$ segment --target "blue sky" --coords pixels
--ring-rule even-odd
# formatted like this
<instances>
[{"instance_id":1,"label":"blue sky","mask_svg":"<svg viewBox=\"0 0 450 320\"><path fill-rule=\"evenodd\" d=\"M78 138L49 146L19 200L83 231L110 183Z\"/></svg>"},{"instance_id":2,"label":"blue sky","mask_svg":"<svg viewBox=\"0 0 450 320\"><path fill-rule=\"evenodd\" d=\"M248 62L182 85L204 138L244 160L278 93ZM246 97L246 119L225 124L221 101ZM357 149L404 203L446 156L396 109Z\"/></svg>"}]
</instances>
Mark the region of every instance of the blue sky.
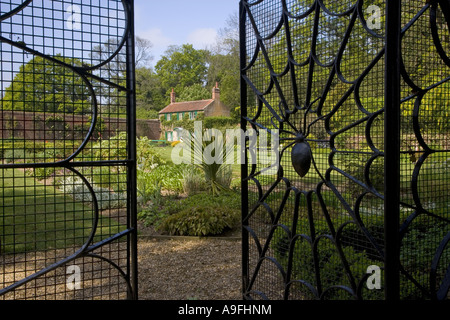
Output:
<instances>
[{"instance_id":1,"label":"blue sky","mask_svg":"<svg viewBox=\"0 0 450 320\"><path fill-rule=\"evenodd\" d=\"M150 40L154 44L150 54L154 57L149 66L154 66L170 45L179 45L190 43L197 49L203 49L215 43L218 30L224 27L228 18L233 14L237 14L239 7L239 0L135 0L135 30L137 36ZM13 71L9 65L5 70L11 71L0 72L0 97L18 69L19 64L15 64ZM68 15L65 8L70 4L70 0L59 3L61 8L57 11L60 31L64 28L63 24ZM39 45L39 38L29 40L34 37L30 34L22 41ZM20 23L21 15L11 18L17 20L11 28L16 28ZM37 26L43 35L45 28L42 24ZM6 9L2 7L1 13L11 10L10 5ZM44 0L45 8L50 4ZM26 59L31 59L32 55L26 55ZM27 8L23 12L28 12L33 9ZM85 40L89 42L89 38L80 37ZM85 21L90 21L88 14ZM22 55L17 60L22 61ZM50 54L53 54L50 47ZM43 50L39 46L38 50Z\"/></svg>"},{"instance_id":2,"label":"blue sky","mask_svg":"<svg viewBox=\"0 0 450 320\"><path fill-rule=\"evenodd\" d=\"M187 43L193 44L196 49L203 49L214 43L216 39L217 31L225 26L225 22L230 15L238 12L239 0L135 0L135 19L136 35L151 41L153 45L152 52L154 58L150 65L155 65L169 45L179 45Z\"/></svg>"}]
</instances>

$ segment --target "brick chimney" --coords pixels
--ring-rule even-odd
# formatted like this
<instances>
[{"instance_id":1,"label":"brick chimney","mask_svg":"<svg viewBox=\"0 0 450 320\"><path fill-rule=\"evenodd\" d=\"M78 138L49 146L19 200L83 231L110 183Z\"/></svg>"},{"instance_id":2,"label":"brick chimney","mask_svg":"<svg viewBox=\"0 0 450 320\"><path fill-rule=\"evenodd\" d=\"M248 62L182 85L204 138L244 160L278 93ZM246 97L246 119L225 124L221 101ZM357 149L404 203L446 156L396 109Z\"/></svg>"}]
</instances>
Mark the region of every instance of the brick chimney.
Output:
<instances>
[{"instance_id":1,"label":"brick chimney","mask_svg":"<svg viewBox=\"0 0 450 320\"><path fill-rule=\"evenodd\" d=\"M220 99L220 90L218 84L218 83L217 81L215 86L212 90L212 99L216 101L219 101Z\"/></svg>"},{"instance_id":2,"label":"brick chimney","mask_svg":"<svg viewBox=\"0 0 450 320\"><path fill-rule=\"evenodd\" d=\"M176 102L176 95L174 91L174 89L172 89L172 91L170 95L170 100L171 104Z\"/></svg>"}]
</instances>

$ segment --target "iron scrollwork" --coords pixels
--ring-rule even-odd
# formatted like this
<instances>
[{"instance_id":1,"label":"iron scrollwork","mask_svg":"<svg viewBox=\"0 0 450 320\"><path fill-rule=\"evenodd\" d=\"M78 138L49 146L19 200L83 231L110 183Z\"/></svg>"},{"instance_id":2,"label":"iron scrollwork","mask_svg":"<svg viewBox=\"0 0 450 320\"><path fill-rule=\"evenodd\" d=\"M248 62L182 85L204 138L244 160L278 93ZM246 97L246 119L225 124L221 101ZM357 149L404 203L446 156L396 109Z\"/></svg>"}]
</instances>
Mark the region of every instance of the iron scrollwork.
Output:
<instances>
[{"instance_id":1,"label":"iron scrollwork","mask_svg":"<svg viewBox=\"0 0 450 320\"><path fill-rule=\"evenodd\" d=\"M80 0L75 2L36 1L26 0L19 4L1 1L0 24L0 43L5 49L7 45L14 54L11 63L21 55L41 59L43 65L59 66L63 71L64 77L79 78L83 84L89 97L83 97L90 103L90 107L84 107L83 118L84 123L73 123L71 130L76 131L75 126L80 126L81 136L73 139L77 144L62 147L64 155L41 162L37 158L30 162L20 158L14 158L0 165L1 170L55 169L63 171L63 177L73 178L83 191L86 200L82 200L85 210L86 227L90 232L82 231L87 235L82 244L71 253L57 261L43 265L41 269L0 289L0 296L14 295L14 290L22 290L32 282L55 272L69 264L88 258L106 262L122 278L126 298L136 298L135 283L137 275L130 275L130 265L136 264L129 245L126 246L126 265L122 264L124 257L112 257L106 246L112 243L119 243L126 238L128 243L136 231L130 220L133 213L128 206L127 213L128 226L103 239L99 228L101 217L99 196L93 185L91 168L98 167L131 168L136 164L127 158L86 160L82 153L92 141L97 141L96 131L101 117L100 107L108 98L108 92L114 91L116 96L134 94L128 84L124 84L125 71L132 72L132 61L122 58L134 50L130 45L129 39L133 37L133 1L123 0L110 1L96 5L89 1ZM80 26L75 30L68 25L72 7L77 7ZM63 110L58 115L73 116L72 112ZM27 21L27 28L22 26L20 21ZM134 133L130 128L127 136L132 137ZM34 34L27 33L30 27L34 30ZM132 183L133 179L130 175L127 183ZM128 147L133 139L129 139L126 143ZM133 202L127 194L128 204ZM49 101L53 93L48 92ZM38 75L45 79L46 74ZM70 90L77 90L75 85ZM126 70L119 69L124 65ZM71 101L66 104L77 104ZM34 110L23 110L30 113ZM84 111L90 110L90 115ZM128 121L132 120L128 114Z\"/></svg>"},{"instance_id":2,"label":"iron scrollwork","mask_svg":"<svg viewBox=\"0 0 450 320\"><path fill-rule=\"evenodd\" d=\"M448 251L449 217L447 203L436 195L432 188L443 184L442 191L448 195L448 182L445 175L426 183L430 168L422 167L433 156L436 164L448 154L448 147L436 137L449 135L444 118L427 114L434 104L448 105L449 62L448 57L450 11L447 1L431 1L424 5L418 2L402 2L401 110L402 133L397 137L385 137L385 112L384 95L385 65L384 1L335 1L243 0L241 4L241 75L243 90L243 127L268 131L279 129L281 146L279 172L273 177L262 176L258 164L244 168L243 187L249 190L243 203L244 252L245 256L243 297L249 299L384 299L384 281L375 290L367 284L372 280L367 272L373 264L383 270L385 262L384 223L384 139L397 139L401 140L401 178L399 209L401 224L399 231L400 243L401 299L446 299L449 288L450 257ZM428 249L420 249L412 243L424 238L434 242ZM425 95L441 94L442 101L422 101ZM431 250L433 254L418 258L416 250ZM410 260L423 259L420 268ZM437 227L439 235L433 236L433 225ZM441 145L436 149L431 146L432 142ZM448 106L438 112L448 113ZM433 127L440 120L441 129ZM419 60L426 56L429 61Z\"/></svg>"}]
</instances>

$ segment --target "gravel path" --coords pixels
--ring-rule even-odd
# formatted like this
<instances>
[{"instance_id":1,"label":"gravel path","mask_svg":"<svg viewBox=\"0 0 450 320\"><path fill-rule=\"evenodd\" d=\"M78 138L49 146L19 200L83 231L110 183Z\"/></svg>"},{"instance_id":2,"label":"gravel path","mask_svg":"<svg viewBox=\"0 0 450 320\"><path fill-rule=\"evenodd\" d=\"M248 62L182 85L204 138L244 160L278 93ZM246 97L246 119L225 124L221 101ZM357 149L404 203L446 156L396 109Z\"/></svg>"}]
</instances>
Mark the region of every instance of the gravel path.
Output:
<instances>
[{"instance_id":1,"label":"gravel path","mask_svg":"<svg viewBox=\"0 0 450 320\"><path fill-rule=\"evenodd\" d=\"M209 239L157 239L145 238L139 240L138 249L139 283L139 300L241 300L241 242L235 240Z\"/></svg>"}]
</instances>

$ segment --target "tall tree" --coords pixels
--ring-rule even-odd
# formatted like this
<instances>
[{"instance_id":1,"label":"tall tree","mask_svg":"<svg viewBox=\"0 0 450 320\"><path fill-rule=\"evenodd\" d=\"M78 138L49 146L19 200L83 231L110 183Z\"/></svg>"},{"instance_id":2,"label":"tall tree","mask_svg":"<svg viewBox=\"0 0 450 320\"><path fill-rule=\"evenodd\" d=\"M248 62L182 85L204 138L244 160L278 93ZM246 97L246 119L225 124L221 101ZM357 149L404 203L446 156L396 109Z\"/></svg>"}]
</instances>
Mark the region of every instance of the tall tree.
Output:
<instances>
[{"instance_id":1,"label":"tall tree","mask_svg":"<svg viewBox=\"0 0 450 320\"><path fill-rule=\"evenodd\" d=\"M154 73L153 69L142 67L136 69L136 93L137 113L139 118L157 118L158 111L162 109L166 104L165 93L161 86L161 82L158 76Z\"/></svg>"},{"instance_id":2,"label":"tall tree","mask_svg":"<svg viewBox=\"0 0 450 320\"><path fill-rule=\"evenodd\" d=\"M219 82L221 90L221 100L230 107L232 111L239 107L240 103L240 89L239 48L239 23L238 14L234 13L229 16L224 27L219 30L216 44L212 52L209 52L207 57L209 69L208 70L207 80L208 86L212 87L217 82Z\"/></svg>"},{"instance_id":3,"label":"tall tree","mask_svg":"<svg viewBox=\"0 0 450 320\"><path fill-rule=\"evenodd\" d=\"M184 88L197 84L204 84L206 80L207 71L206 54L206 50L197 50L190 44L185 44L181 46L170 46L162 57L157 63L155 67L155 71L160 78L162 87L165 89L167 98L172 88L180 92Z\"/></svg>"},{"instance_id":4,"label":"tall tree","mask_svg":"<svg viewBox=\"0 0 450 320\"><path fill-rule=\"evenodd\" d=\"M102 76L107 77L111 80L116 81L119 79L124 78L124 74L126 70L126 56L124 47L121 52L114 57L108 65L103 68L102 72L103 72ZM136 37L135 42L135 63L137 68L145 67L153 58L151 54L151 50L153 46L152 42L149 40L144 38ZM119 40L115 38L110 38L104 43L93 48L91 56L93 64L98 64L108 59L117 49L119 45ZM108 74L104 75L105 70Z\"/></svg>"},{"instance_id":5,"label":"tall tree","mask_svg":"<svg viewBox=\"0 0 450 320\"><path fill-rule=\"evenodd\" d=\"M136 67L138 68L145 67L149 62L153 60L153 56L151 54L151 49L153 48L153 44L150 40L139 37L136 37L135 42L135 57Z\"/></svg>"},{"instance_id":6,"label":"tall tree","mask_svg":"<svg viewBox=\"0 0 450 320\"><path fill-rule=\"evenodd\" d=\"M113 90L107 85L100 83L96 83L96 93L102 103L101 109L106 114L113 116L118 113L125 113L124 109L126 92ZM110 62L101 68L93 71L96 75L122 85L125 86L126 78L126 59L125 48L122 48L121 52L114 56ZM144 68L153 58L151 54L151 49L153 45L150 40L138 37L135 38L135 57L136 69ZM119 44L119 40L115 38L110 38L104 43L93 48L91 55L92 63L97 64L105 61L111 57L117 49Z\"/></svg>"},{"instance_id":7,"label":"tall tree","mask_svg":"<svg viewBox=\"0 0 450 320\"><path fill-rule=\"evenodd\" d=\"M177 101L188 101L203 100L210 99L211 97L211 91L206 88L201 84L194 84L194 85L184 88L183 89L179 94L177 92Z\"/></svg>"},{"instance_id":8,"label":"tall tree","mask_svg":"<svg viewBox=\"0 0 450 320\"><path fill-rule=\"evenodd\" d=\"M89 90L87 86L79 76L70 69L40 57L36 57L25 64L21 66L19 71L8 88L1 102L1 106L3 110L47 112L61 112L82 114L91 112L91 98ZM59 55L55 58L72 65L81 67L82 63L79 59L66 58Z\"/></svg>"}]
</instances>

